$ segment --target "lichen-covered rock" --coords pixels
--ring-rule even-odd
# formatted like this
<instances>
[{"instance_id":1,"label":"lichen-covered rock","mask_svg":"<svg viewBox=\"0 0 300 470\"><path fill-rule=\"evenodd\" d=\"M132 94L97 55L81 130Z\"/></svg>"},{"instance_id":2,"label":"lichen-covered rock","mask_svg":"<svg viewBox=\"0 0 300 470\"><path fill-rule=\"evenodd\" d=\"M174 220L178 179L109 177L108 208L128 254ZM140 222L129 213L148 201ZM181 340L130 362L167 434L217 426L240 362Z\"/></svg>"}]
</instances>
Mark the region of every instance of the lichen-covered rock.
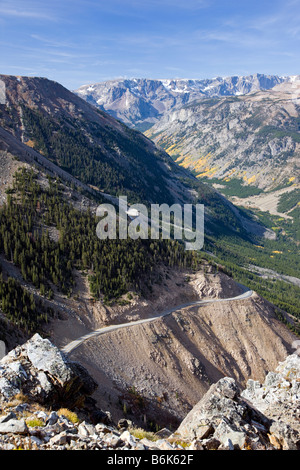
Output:
<instances>
[{"instance_id":1,"label":"lichen-covered rock","mask_svg":"<svg viewBox=\"0 0 300 470\"><path fill-rule=\"evenodd\" d=\"M23 350L27 352L27 357L32 367L38 371L43 371L48 377L55 377L56 381L63 387L71 381L73 377L73 372L68 362L69 362L59 349L53 346L51 342L42 338L37 333L24 345Z\"/></svg>"},{"instance_id":2,"label":"lichen-covered rock","mask_svg":"<svg viewBox=\"0 0 300 470\"><path fill-rule=\"evenodd\" d=\"M19 420L17 419L9 419L9 420L1 422L0 425L0 434L5 434L9 433L18 434L26 434L28 433L28 429L26 423L23 418Z\"/></svg>"},{"instance_id":3,"label":"lichen-covered rock","mask_svg":"<svg viewBox=\"0 0 300 470\"><path fill-rule=\"evenodd\" d=\"M97 384L83 367L79 364L73 362L47 339L43 339L39 334L35 334L29 341L13 350L0 361L0 400L9 400L18 393L22 393L27 396L30 400L49 406L54 404L58 404L62 406L73 407L86 396L91 394L95 391Z\"/></svg>"},{"instance_id":4,"label":"lichen-covered rock","mask_svg":"<svg viewBox=\"0 0 300 470\"><path fill-rule=\"evenodd\" d=\"M276 371L268 373L263 384L261 384L257 381L249 380L246 388L241 395L252 402L258 408L262 411L264 411L269 408L275 410L277 405L285 405L290 404L293 409L295 404L300 402L300 358L296 353L287 357L285 361L281 362L276 369Z\"/></svg>"}]
</instances>

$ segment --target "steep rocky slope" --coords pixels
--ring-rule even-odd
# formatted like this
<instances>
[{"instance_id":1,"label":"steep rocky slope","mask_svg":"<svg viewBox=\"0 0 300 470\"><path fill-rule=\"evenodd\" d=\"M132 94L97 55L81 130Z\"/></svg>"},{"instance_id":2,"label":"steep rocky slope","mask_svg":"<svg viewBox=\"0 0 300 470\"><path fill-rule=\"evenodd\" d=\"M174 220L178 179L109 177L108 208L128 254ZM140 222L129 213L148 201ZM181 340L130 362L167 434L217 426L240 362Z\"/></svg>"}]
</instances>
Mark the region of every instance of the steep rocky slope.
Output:
<instances>
[{"instance_id":1,"label":"steep rocky slope","mask_svg":"<svg viewBox=\"0 0 300 470\"><path fill-rule=\"evenodd\" d=\"M159 80L147 79L119 79L81 86L75 93L90 103L112 115L126 124L144 130L154 124L173 109L201 98L214 96L239 95L263 89L269 89L289 78L260 74L256 74L251 76L241 77L219 77L211 79L194 80L174 79Z\"/></svg>"},{"instance_id":2,"label":"steep rocky slope","mask_svg":"<svg viewBox=\"0 0 300 470\"><path fill-rule=\"evenodd\" d=\"M41 78L19 77L1 75L0 79L5 83L6 103L0 105L0 126L20 141L41 154L52 162L90 186L115 194L119 192L141 199L154 202L161 201L165 202L182 197L187 197L187 190L177 179L188 175L174 164L167 154L159 149L148 139L141 134L128 128L107 114L95 108L56 82Z\"/></svg>"},{"instance_id":3,"label":"steep rocky slope","mask_svg":"<svg viewBox=\"0 0 300 470\"><path fill-rule=\"evenodd\" d=\"M137 421L156 422L161 425L175 426L197 402L208 389L210 385L226 375L235 378L240 386L244 386L249 378L262 381L267 370L272 369L292 351L292 345L295 338L277 318L275 308L256 295L249 299L216 303L199 307L195 306L177 311L168 316L143 325L132 326L89 339L71 353L71 357L81 362L102 386L101 393L95 395L100 407L110 410L115 419L122 417L124 410Z\"/></svg>"},{"instance_id":4,"label":"steep rocky slope","mask_svg":"<svg viewBox=\"0 0 300 470\"><path fill-rule=\"evenodd\" d=\"M231 192L236 196L243 195L243 185L250 185L261 190L277 189L280 185L287 185L299 183L299 162L300 140L299 133L300 79L294 81L277 85L271 90L253 92L247 95L215 99L204 99L187 105L166 115L154 126L146 134L169 153L182 166L193 170L200 179L204 177L213 183L217 181L220 192L234 182L236 186Z\"/></svg>"}]
</instances>

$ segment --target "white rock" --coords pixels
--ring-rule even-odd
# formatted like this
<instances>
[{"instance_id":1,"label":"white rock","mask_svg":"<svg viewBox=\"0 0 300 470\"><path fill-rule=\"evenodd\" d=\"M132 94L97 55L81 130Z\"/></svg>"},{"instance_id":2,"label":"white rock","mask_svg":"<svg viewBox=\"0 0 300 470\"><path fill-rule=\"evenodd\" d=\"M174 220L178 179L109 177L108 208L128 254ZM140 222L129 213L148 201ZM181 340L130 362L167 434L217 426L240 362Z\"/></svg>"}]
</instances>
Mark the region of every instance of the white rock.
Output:
<instances>
[{"instance_id":1,"label":"white rock","mask_svg":"<svg viewBox=\"0 0 300 470\"><path fill-rule=\"evenodd\" d=\"M78 434L82 437L88 437L93 436L96 434L96 430L94 426L85 422L83 422L79 424L78 429Z\"/></svg>"},{"instance_id":2,"label":"white rock","mask_svg":"<svg viewBox=\"0 0 300 470\"><path fill-rule=\"evenodd\" d=\"M136 438L130 434L130 432L126 430L121 434L120 439L128 444L134 448L137 442Z\"/></svg>"},{"instance_id":3,"label":"white rock","mask_svg":"<svg viewBox=\"0 0 300 470\"><path fill-rule=\"evenodd\" d=\"M5 434L9 433L18 434L26 434L28 433L28 429L25 420L21 419L20 420L14 419L8 420L10 421L0 423L0 434Z\"/></svg>"}]
</instances>

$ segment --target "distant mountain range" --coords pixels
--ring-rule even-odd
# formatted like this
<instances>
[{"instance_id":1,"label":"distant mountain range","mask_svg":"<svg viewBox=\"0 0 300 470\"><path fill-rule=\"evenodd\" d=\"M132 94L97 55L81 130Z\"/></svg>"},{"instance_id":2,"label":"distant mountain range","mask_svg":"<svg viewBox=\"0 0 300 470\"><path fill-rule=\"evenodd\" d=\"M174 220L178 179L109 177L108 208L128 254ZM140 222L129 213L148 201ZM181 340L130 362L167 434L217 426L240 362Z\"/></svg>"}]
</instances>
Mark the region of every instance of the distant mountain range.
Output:
<instances>
[{"instance_id":1,"label":"distant mountain range","mask_svg":"<svg viewBox=\"0 0 300 470\"><path fill-rule=\"evenodd\" d=\"M164 80L142 79L118 79L82 86L74 92L90 103L103 110L132 127L136 127L140 130L144 131L159 120L171 110L176 109L201 98L240 95L264 89L268 90L280 83L290 80L290 77L281 77L274 75L255 74L247 76L220 77L209 79L168 79Z\"/></svg>"},{"instance_id":2,"label":"distant mountain range","mask_svg":"<svg viewBox=\"0 0 300 470\"><path fill-rule=\"evenodd\" d=\"M299 161L300 139L299 127L300 85L300 76L284 76L255 74L249 76L218 78L202 80L182 80L121 79L81 86L75 93L93 105L105 111L130 126L140 130L182 166L193 171L196 176L212 183L225 195L241 197L257 195L264 191L273 191L299 183Z\"/></svg>"},{"instance_id":3,"label":"distant mountain range","mask_svg":"<svg viewBox=\"0 0 300 470\"><path fill-rule=\"evenodd\" d=\"M283 186L299 183L300 165L300 79L282 83L269 90L257 91L245 95L217 98L205 98L185 105L179 109L173 109L145 133L169 153L181 165L194 171L198 178L206 178L213 182L217 179L222 184L226 184L233 180L264 190L273 190Z\"/></svg>"}]
</instances>

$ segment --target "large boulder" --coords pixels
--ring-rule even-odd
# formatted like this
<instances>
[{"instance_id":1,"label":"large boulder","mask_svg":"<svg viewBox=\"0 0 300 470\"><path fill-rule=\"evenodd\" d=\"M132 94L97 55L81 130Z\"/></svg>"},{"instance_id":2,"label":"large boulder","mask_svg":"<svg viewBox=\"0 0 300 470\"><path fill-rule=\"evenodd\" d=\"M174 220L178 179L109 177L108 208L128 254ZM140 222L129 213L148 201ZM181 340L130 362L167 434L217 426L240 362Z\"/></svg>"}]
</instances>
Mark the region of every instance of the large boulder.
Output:
<instances>
[{"instance_id":1,"label":"large boulder","mask_svg":"<svg viewBox=\"0 0 300 470\"><path fill-rule=\"evenodd\" d=\"M214 448L251 449L258 450L269 449L300 450L300 357L295 354L287 357L285 361L279 364L275 372L269 372L263 384L253 380L249 380L246 389L240 392L234 379L226 377L213 384L208 391L182 422L176 432L182 439L191 440L207 448L213 444Z\"/></svg>"},{"instance_id":2,"label":"large boulder","mask_svg":"<svg viewBox=\"0 0 300 470\"><path fill-rule=\"evenodd\" d=\"M6 355L0 362L0 400L6 401L20 393L24 394L30 400L49 406L65 406L71 408L83 403L86 396L90 396L97 388L97 384L83 367L79 364L72 361L47 339L43 339L39 334L35 334L31 339L24 344L17 347Z\"/></svg>"},{"instance_id":3,"label":"large boulder","mask_svg":"<svg viewBox=\"0 0 300 470\"><path fill-rule=\"evenodd\" d=\"M237 385L234 379L227 377L221 379L215 384L212 385L208 391L182 422L176 433L185 439L192 440L200 440L212 438L219 443L218 446L230 446L241 449L246 447L249 441L253 436L257 437L257 427L259 427L261 432L261 444L266 444L267 431L270 425L270 421L265 416L249 405L247 401L242 399Z\"/></svg>"}]
</instances>

